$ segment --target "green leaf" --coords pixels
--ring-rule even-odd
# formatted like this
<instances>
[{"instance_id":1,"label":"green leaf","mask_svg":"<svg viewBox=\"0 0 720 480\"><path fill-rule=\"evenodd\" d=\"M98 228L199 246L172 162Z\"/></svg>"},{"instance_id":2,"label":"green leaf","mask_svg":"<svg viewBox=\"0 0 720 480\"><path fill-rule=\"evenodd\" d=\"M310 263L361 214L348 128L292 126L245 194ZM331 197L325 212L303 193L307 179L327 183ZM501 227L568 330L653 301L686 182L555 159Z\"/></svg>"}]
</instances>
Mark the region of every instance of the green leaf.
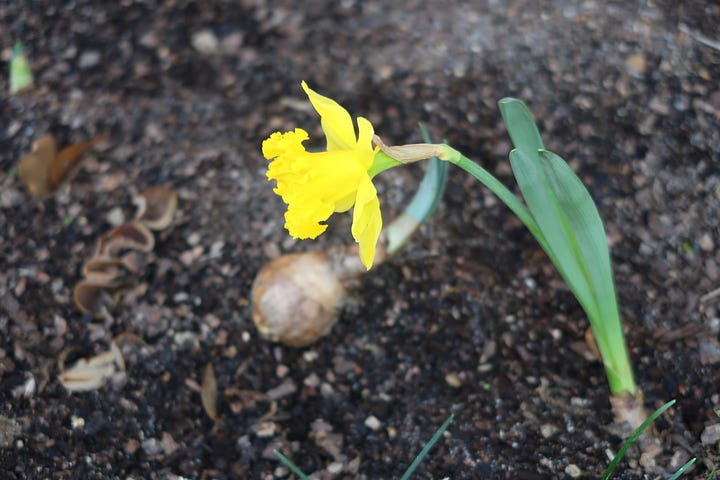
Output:
<instances>
[{"instance_id":1,"label":"green leaf","mask_svg":"<svg viewBox=\"0 0 720 480\"><path fill-rule=\"evenodd\" d=\"M524 150L517 149L510 152L511 167L527 205L540 230L545 238L552 253L548 252L551 258L555 258L556 266L589 316L596 315L597 305L593 297L589 276L581 260L581 249L572 230L571 224L554 193L549 180L539 160L539 154L534 155Z\"/></svg>"},{"instance_id":2,"label":"green leaf","mask_svg":"<svg viewBox=\"0 0 720 480\"><path fill-rule=\"evenodd\" d=\"M598 324L593 326L596 337L603 337L598 341L605 341L611 345L623 341L616 296L615 292L606 234L601 217L592 198L586 188L569 166L561 157L547 150L541 150L539 153L540 161L547 178L549 186L569 227L573 243L577 245L577 253L582 271L586 277L600 317ZM613 319L617 319L618 325L608 325ZM615 336L612 332L618 332L619 336Z\"/></svg>"},{"instance_id":3,"label":"green leaf","mask_svg":"<svg viewBox=\"0 0 720 480\"><path fill-rule=\"evenodd\" d=\"M526 105L522 101L508 97L500 100L498 104L505 124L515 148L531 152L535 152L545 147L532 115Z\"/></svg>"},{"instance_id":4,"label":"green leaf","mask_svg":"<svg viewBox=\"0 0 720 480\"><path fill-rule=\"evenodd\" d=\"M629 363L616 297L606 236L602 220L591 196L583 184L564 160L557 155L544 149L539 133L531 114L523 102L515 99L503 99L499 105L515 148L510 153L511 166L526 204L547 244L541 244L573 292L589 318L601 353L612 393L626 391L634 393L636 388Z\"/></svg>"}]
</instances>

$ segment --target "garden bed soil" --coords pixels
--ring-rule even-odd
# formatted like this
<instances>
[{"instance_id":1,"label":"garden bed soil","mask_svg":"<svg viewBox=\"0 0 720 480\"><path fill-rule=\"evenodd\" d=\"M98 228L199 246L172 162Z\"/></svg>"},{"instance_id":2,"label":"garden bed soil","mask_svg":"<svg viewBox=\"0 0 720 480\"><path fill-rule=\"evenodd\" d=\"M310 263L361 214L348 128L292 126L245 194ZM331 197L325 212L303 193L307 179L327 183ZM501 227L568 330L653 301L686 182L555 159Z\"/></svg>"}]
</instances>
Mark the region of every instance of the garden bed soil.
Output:
<instances>
[{"instance_id":1,"label":"garden bed soil","mask_svg":"<svg viewBox=\"0 0 720 480\"><path fill-rule=\"evenodd\" d=\"M616 478L664 478L693 456L699 460L686 478L705 478L718 461L720 359L718 299L705 295L720 286L720 34L720 5L707 1L436 1L420 2L292 1L5 2L0 7L3 60L8 61L14 41L23 41L35 76L35 89L9 97L6 76L0 79L0 475L8 479L283 478L292 476L271 452L278 448L316 478L398 478L437 428L453 412L455 419L413 478L598 478L626 435L614 424L604 372L583 337L589 324L579 305L531 236L494 196L461 171L452 168L443 205L400 254L370 272L329 336L307 349L286 348L260 339L251 319L250 286L261 265L282 254L351 243L349 215L333 215L328 232L315 241L293 241L283 229L283 205L266 180L260 142L273 131L303 127L321 147L320 124L300 88L301 79L370 121L387 144L419 141L418 122L512 185L507 156L510 145L495 102L508 95L523 99L534 113L548 148L564 156L589 188L606 223L629 349L648 410L678 400L656 423L659 449L631 449ZM73 306L72 291L100 235L134 216L133 194L156 184L171 184L179 194L179 210L171 227L161 232L133 291L101 322L85 316ZM45 201L30 197L15 173L18 160L45 131L70 144L107 132L109 139L86 156L79 171ZM108 351L113 340L120 347L126 368L97 390L69 393L58 380L61 366ZM420 166L387 171L376 180L387 220L401 212L423 172ZM212 390L210 364L218 394L216 420L210 418L199 393Z\"/></svg>"}]
</instances>

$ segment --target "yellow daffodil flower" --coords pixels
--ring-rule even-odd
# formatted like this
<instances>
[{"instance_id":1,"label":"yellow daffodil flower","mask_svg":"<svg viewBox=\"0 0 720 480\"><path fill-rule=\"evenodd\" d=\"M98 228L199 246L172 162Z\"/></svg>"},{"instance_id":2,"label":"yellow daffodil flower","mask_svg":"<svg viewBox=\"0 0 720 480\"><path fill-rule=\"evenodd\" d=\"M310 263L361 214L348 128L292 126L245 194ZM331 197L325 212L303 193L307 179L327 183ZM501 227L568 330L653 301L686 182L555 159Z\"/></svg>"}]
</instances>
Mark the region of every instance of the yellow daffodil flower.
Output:
<instances>
[{"instance_id":1,"label":"yellow daffodil flower","mask_svg":"<svg viewBox=\"0 0 720 480\"><path fill-rule=\"evenodd\" d=\"M359 255L364 266L368 269L373 265L377 243L382 227L382 221L377 192L368 173L378 150L371 145L374 133L371 123L363 117L357 117L357 134L350 114L334 100L318 94L302 82L302 87L321 118L321 125L327 139L327 149L323 152L307 152L302 144L309 138L307 132L299 128L285 133L275 132L262 143L262 153L270 162L266 177L278 183L274 190L288 206L285 216L285 227L295 239L313 239L325 231L327 226L324 222L335 212L345 212L354 206L351 232L359 247Z\"/></svg>"}]
</instances>

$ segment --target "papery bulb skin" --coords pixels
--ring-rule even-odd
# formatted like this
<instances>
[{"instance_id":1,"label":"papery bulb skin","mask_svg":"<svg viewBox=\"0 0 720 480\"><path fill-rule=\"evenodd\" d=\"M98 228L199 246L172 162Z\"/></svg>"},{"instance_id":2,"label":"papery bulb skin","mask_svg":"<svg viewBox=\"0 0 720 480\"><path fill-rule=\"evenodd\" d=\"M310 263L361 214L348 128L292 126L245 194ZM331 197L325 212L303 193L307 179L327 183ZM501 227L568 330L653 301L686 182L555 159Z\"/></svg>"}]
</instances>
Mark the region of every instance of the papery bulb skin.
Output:
<instances>
[{"instance_id":1,"label":"papery bulb skin","mask_svg":"<svg viewBox=\"0 0 720 480\"><path fill-rule=\"evenodd\" d=\"M313 253L291 254L279 257L264 266L257 275L252 289L253 311L253 320L262 336L270 340L294 347L302 347L310 345L329 332L338 319L347 295L346 289L333 269L326 253Z\"/></svg>"},{"instance_id":2,"label":"papery bulb skin","mask_svg":"<svg viewBox=\"0 0 720 480\"><path fill-rule=\"evenodd\" d=\"M328 334L338 320L347 298L348 290L357 285L359 279L368 273L358 257L358 246L332 248L325 252L314 252L284 255L273 260L262 268L255 279L252 290L253 321L264 338L293 347L306 347ZM381 243L376 264L385 259L385 243Z\"/></svg>"}]
</instances>

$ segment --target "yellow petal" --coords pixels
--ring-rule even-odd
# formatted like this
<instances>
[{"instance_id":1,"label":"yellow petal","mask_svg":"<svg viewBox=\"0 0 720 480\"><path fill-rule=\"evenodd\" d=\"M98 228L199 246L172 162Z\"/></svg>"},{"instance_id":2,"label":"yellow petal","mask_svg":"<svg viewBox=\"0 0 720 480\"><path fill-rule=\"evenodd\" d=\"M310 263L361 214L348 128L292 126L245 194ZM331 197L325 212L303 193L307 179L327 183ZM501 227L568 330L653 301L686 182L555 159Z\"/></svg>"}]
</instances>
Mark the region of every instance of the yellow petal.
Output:
<instances>
[{"instance_id":1,"label":"yellow petal","mask_svg":"<svg viewBox=\"0 0 720 480\"><path fill-rule=\"evenodd\" d=\"M379 151L379 147L372 148L372 140L374 136L374 129L371 123L363 117L358 117L357 120L359 131L357 144L355 150L359 153L364 155L363 164L366 170L370 169L374 161L375 152Z\"/></svg>"},{"instance_id":2,"label":"yellow petal","mask_svg":"<svg viewBox=\"0 0 720 480\"><path fill-rule=\"evenodd\" d=\"M366 174L358 185L358 189L354 211L353 213L352 234L359 246L359 252L360 258L364 266L369 270L373 263L376 251L377 242L382 228L382 219L376 190L372 182Z\"/></svg>"},{"instance_id":3,"label":"yellow petal","mask_svg":"<svg viewBox=\"0 0 720 480\"><path fill-rule=\"evenodd\" d=\"M317 93L308 87L303 80L302 86L309 98L313 106L320 116L322 128L325 133L327 141L327 151L344 150L352 150L356 145L355 129L350 114L343 107L333 100Z\"/></svg>"}]
</instances>

